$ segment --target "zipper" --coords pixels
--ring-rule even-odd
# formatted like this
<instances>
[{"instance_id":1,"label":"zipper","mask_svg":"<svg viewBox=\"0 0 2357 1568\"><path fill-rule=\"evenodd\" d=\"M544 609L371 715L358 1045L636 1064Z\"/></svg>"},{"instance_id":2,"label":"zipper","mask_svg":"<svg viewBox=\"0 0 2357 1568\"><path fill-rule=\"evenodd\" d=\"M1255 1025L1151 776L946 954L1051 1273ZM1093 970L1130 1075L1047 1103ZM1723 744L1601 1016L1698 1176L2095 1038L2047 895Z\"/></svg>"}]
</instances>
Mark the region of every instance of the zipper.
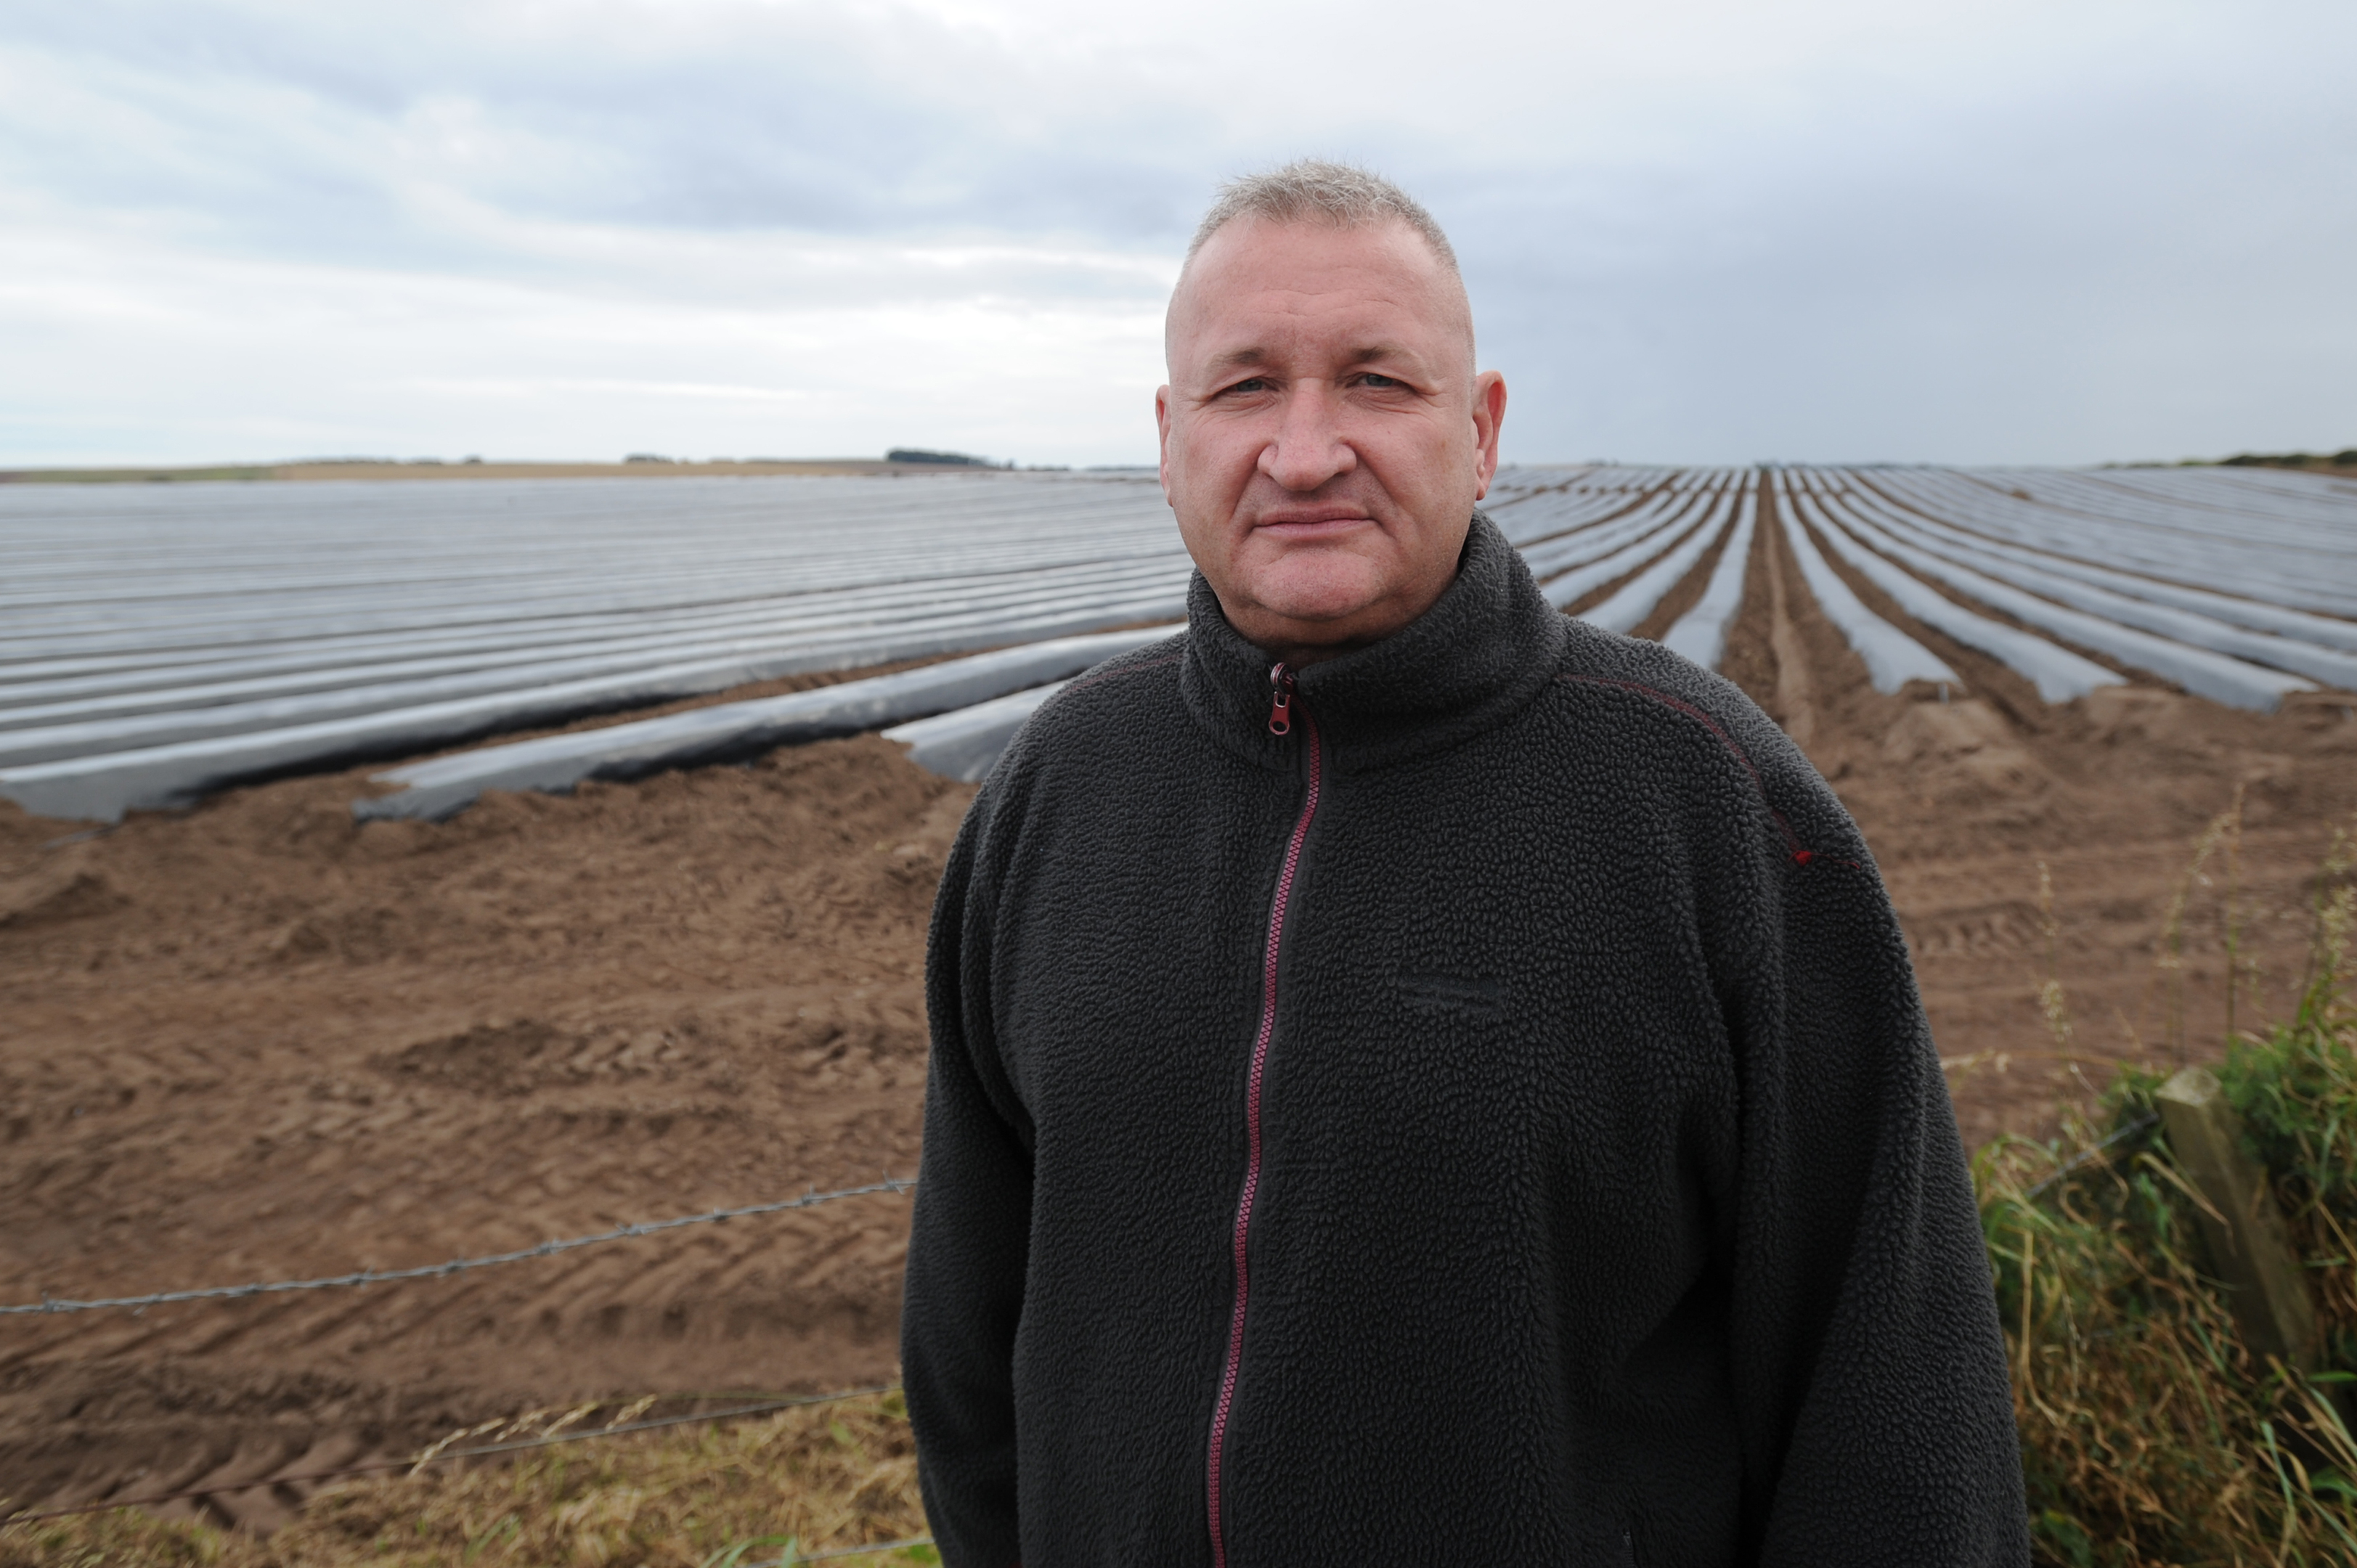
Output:
<instances>
[{"instance_id":1,"label":"zipper","mask_svg":"<svg viewBox=\"0 0 2357 1568\"><path fill-rule=\"evenodd\" d=\"M1272 705L1267 725L1270 735L1281 737L1289 735L1291 728L1291 707L1297 684L1296 674L1282 660L1272 666L1270 676L1272 690Z\"/></svg>"},{"instance_id":2,"label":"zipper","mask_svg":"<svg viewBox=\"0 0 2357 1568\"><path fill-rule=\"evenodd\" d=\"M1237 1205L1232 1242L1235 1284L1229 1342L1208 1444L1208 1500L1214 1568L1226 1568L1222 1490L1224 1448L1238 1380L1248 1299L1247 1246L1262 1168L1261 1103L1265 1065L1276 1017L1278 965L1285 923L1307 834L1320 801L1323 756L1316 726L1306 712L1294 713L1295 674L1282 660L1271 668L1272 706L1267 725L1271 735L1289 736L1297 716L1306 730L1308 781L1303 803L1290 836L1269 916L1263 961L1263 1006L1249 1064L1246 1102L1247 1165Z\"/></svg>"}]
</instances>

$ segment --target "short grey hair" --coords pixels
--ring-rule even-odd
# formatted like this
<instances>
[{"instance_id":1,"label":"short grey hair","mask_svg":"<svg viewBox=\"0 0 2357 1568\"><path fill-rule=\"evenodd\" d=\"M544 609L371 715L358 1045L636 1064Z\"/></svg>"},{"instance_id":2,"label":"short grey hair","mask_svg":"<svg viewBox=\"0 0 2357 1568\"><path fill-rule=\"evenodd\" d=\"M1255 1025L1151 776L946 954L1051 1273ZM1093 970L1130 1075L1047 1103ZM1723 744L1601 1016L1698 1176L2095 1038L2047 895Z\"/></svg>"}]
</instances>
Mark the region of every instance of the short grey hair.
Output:
<instances>
[{"instance_id":1,"label":"short grey hair","mask_svg":"<svg viewBox=\"0 0 2357 1568\"><path fill-rule=\"evenodd\" d=\"M1364 168L1325 160L1304 157L1265 173L1239 177L1227 182L1196 230L1186 256L1189 263L1216 231L1239 218L1254 217L1281 224L1320 220L1340 228L1355 228L1394 220L1405 223L1424 239L1451 274L1460 274L1456 254L1443 230L1426 209L1394 183Z\"/></svg>"}]
</instances>

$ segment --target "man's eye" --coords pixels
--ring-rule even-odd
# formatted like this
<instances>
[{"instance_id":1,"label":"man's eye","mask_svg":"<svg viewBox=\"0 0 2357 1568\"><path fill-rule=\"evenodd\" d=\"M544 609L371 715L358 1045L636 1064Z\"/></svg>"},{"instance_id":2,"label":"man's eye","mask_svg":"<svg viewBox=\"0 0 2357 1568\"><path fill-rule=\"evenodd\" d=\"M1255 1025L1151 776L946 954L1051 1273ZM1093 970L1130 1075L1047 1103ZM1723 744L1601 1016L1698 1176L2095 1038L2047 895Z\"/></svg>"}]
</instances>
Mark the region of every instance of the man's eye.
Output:
<instances>
[{"instance_id":1,"label":"man's eye","mask_svg":"<svg viewBox=\"0 0 2357 1568\"><path fill-rule=\"evenodd\" d=\"M1223 389L1223 394L1242 392L1254 393L1269 390L1269 383L1263 378L1249 378Z\"/></svg>"},{"instance_id":2,"label":"man's eye","mask_svg":"<svg viewBox=\"0 0 2357 1568\"><path fill-rule=\"evenodd\" d=\"M1373 372L1364 372L1360 379L1362 385L1383 390L1405 389L1406 383L1392 377Z\"/></svg>"}]
</instances>

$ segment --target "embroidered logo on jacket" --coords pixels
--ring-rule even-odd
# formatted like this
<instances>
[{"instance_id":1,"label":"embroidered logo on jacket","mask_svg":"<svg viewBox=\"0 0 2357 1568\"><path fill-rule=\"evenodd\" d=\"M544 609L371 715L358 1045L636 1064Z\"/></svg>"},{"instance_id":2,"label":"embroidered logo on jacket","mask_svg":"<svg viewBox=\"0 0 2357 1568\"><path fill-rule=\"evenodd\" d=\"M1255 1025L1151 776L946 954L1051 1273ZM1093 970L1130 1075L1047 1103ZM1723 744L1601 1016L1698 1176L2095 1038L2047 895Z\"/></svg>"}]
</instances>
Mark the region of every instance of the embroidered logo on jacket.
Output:
<instances>
[{"instance_id":1,"label":"embroidered logo on jacket","mask_svg":"<svg viewBox=\"0 0 2357 1568\"><path fill-rule=\"evenodd\" d=\"M1500 979L1402 972L1397 982L1408 1005L1420 1011L1457 1013L1479 1016L1492 1016L1503 1011L1509 992L1505 982Z\"/></svg>"}]
</instances>

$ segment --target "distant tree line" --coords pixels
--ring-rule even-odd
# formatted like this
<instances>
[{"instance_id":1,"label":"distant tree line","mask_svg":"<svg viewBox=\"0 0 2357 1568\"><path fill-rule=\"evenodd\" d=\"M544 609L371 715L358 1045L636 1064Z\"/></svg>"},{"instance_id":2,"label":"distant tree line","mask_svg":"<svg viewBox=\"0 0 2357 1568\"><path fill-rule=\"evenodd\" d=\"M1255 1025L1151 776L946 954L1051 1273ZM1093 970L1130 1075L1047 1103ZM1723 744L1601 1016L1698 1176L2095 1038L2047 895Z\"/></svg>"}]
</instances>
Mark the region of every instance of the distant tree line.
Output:
<instances>
[{"instance_id":1,"label":"distant tree line","mask_svg":"<svg viewBox=\"0 0 2357 1568\"><path fill-rule=\"evenodd\" d=\"M885 461L896 464L918 464L980 467L1006 467L1013 465L996 463L985 457L951 451L895 447L887 452Z\"/></svg>"},{"instance_id":2,"label":"distant tree line","mask_svg":"<svg viewBox=\"0 0 2357 1568\"><path fill-rule=\"evenodd\" d=\"M2329 455L2318 455L2302 452L2277 454L2239 454L2221 460L2219 466L2240 467L2306 467L2320 466L2341 467L2357 467L2357 446Z\"/></svg>"}]
</instances>

